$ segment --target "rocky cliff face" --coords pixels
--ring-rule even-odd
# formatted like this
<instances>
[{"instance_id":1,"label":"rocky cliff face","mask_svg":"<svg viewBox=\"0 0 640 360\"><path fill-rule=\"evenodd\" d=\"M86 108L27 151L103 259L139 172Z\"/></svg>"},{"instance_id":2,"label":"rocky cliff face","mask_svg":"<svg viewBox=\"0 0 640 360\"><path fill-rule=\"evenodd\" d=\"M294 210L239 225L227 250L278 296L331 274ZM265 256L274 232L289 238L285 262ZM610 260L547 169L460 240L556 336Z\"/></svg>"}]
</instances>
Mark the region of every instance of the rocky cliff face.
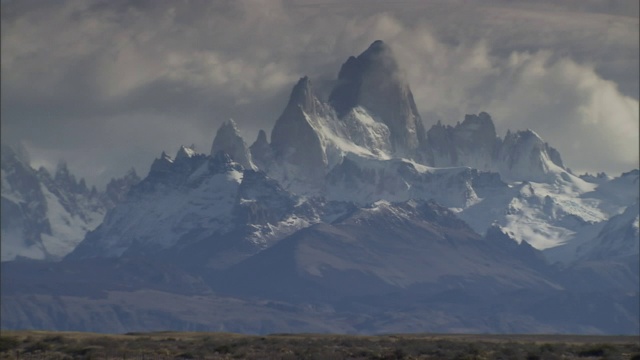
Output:
<instances>
[{"instance_id":1,"label":"rocky cliff face","mask_svg":"<svg viewBox=\"0 0 640 360\"><path fill-rule=\"evenodd\" d=\"M254 169L255 167L253 163L251 154L244 140L241 136L235 122L231 118L219 128L213 141L210 154L213 156L220 151L227 153L234 161L241 165L246 169Z\"/></svg>"},{"instance_id":2,"label":"rocky cliff face","mask_svg":"<svg viewBox=\"0 0 640 360\"><path fill-rule=\"evenodd\" d=\"M338 83L330 95L329 102L335 109L339 116L344 116L353 108L360 106L375 115L375 119L383 123L389 128L391 145L396 155L411 158L416 158L421 147L425 145L425 135L424 126L420 117L409 86L388 45L379 40L373 43L369 48L357 57L350 57L340 70L338 77Z\"/></svg>"},{"instance_id":3,"label":"rocky cliff face","mask_svg":"<svg viewBox=\"0 0 640 360\"><path fill-rule=\"evenodd\" d=\"M297 168L293 175L312 180L321 181L325 174L327 162L326 156L319 135L313 125L315 118L323 106L314 95L310 80L306 77L302 77L293 89L289 101L283 113L277 120L271 134L271 145L277 158L282 162L293 165Z\"/></svg>"},{"instance_id":4,"label":"rocky cliff face","mask_svg":"<svg viewBox=\"0 0 640 360\"><path fill-rule=\"evenodd\" d=\"M464 121L454 127L437 124L427 131L427 161L434 167L467 166L484 171L490 171L495 170L494 163L501 141L497 136L494 124L490 116L483 112L478 115L466 115Z\"/></svg>"},{"instance_id":5,"label":"rocky cliff face","mask_svg":"<svg viewBox=\"0 0 640 360\"><path fill-rule=\"evenodd\" d=\"M2 145L2 261L6 261L21 258L49 260L58 260L74 249L88 231L98 226L106 212L122 200L130 187L139 180L134 171L119 179L111 179L105 192L98 192L95 188L89 189L83 179L77 180L64 162L59 163L53 175L43 168L36 170L31 167L25 149L18 151L11 147Z\"/></svg>"},{"instance_id":6,"label":"rocky cliff face","mask_svg":"<svg viewBox=\"0 0 640 360\"><path fill-rule=\"evenodd\" d=\"M138 175L135 169L131 168L123 178L113 178L106 186L105 192L102 197L102 200L109 209L113 208L119 203L123 201L131 187L135 185L141 181L141 179Z\"/></svg>"},{"instance_id":7,"label":"rocky cliff face","mask_svg":"<svg viewBox=\"0 0 640 360\"><path fill-rule=\"evenodd\" d=\"M510 180L526 180L540 182L553 182L555 178L560 175L566 178L568 174L564 169L558 152L542 140L539 135L531 130L512 132L508 131L496 156L497 170L506 178Z\"/></svg>"},{"instance_id":8,"label":"rocky cliff face","mask_svg":"<svg viewBox=\"0 0 640 360\"><path fill-rule=\"evenodd\" d=\"M514 132L509 131L504 139L497 136L495 126L489 114L483 112L477 115L466 115L464 121L453 126L445 126L439 123L430 128L427 133L426 160L429 165L436 167L451 167L462 166L474 168L480 170L500 173L503 178L509 180L529 180L541 182L553 182L561 173L565 173L565 177L569 176L565 169L558 151L546 143L534 132L530 130Z\"/></svg>"},{"instance_id":9,"label":"rocky cliff face","mask_svg":"<svg viewBox=\"0 0 640 360\"><path fill-rule=\"evenodd\" d=\"M256 139L249 149L253 160L257 167L261 169L266 169L270 167L274 162L274 157L273 150L268 142L266 132L261 129L258 134Z\"/></svg>"}]
</instances>

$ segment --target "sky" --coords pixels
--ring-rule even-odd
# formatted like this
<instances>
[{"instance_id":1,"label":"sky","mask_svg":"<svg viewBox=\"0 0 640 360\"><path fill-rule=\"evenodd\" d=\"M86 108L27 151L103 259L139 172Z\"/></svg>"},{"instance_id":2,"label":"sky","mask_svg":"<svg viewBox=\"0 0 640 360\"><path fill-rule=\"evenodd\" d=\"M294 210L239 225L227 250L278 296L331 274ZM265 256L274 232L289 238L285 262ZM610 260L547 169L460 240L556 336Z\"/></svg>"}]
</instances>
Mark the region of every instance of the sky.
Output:
<instances>
[{"instance_id":1,"label":"sky","mask_svg":"<svg viewBox=\"0 0 640 360\"><path fill-rule=\"evenodd\" d=\"M162 150L174 155L180 145L194 145L199 152L208 153L218 127L229 118L235 119L248 145L254 141L259 129L269 132L288 101L290 90L300 77L308 75L321 98L327 98L342 63L350 56L359 54L378 38L390 45L409 80L420 113L427 129L438 121L453 125L467 115L486 111L492 116L501 137L509 130L532 129L561 153L565 164L576 173L604 171L613 175L639 167L639 4L638 0L612 1L586 0L479 1L461 0L351 0L231 0L227 1L153 0L65 1L1 0L1 143L22 144L30 151L32 166L53 169L59 160L65 160L72 172L101 188L111 177L120 176L133 166L143 177Z\"/></svg>"}]
</instances>

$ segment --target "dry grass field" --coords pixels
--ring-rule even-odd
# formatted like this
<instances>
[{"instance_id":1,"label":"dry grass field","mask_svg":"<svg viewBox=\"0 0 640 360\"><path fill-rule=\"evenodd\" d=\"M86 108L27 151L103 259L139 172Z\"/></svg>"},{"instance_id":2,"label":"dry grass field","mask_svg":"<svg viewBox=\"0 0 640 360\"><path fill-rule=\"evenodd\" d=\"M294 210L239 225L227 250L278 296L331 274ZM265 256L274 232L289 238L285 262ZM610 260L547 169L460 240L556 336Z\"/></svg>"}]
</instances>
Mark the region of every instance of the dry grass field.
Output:
<instances>
[{"instance_id":1,"label":"dry grass field","mask_svg":"<svg viewBox=\"0 0 640 360\"><path fill-rule=\"evenodd\" d=\"M2 331L0 339L0 359L205 359L532 359L640 359L640 339L636 336L581 336L559 335L458 335L416 334L371 336L304 334L277 334L265 336L256 336L222 333L161 332L112 335L88 333L32 331Z\"/></svg>"}]
</instances>

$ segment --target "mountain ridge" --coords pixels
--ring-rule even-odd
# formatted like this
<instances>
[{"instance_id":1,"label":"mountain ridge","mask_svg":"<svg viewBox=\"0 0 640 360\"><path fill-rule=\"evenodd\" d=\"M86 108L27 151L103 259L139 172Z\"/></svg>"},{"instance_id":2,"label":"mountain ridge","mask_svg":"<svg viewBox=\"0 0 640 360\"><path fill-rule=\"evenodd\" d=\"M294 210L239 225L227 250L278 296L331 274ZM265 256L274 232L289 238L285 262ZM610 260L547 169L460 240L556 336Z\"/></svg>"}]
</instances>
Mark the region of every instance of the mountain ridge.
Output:
<instances>
[{"instance_id":1,"label":"mountain ridge","mask_svg":"<svg viewBox=\"0 0 640 360\"><path fill-rule=\"evenodd\" d=\"M630 305L638 295L636 264L620 254L637 255L637 169L617 178L576 176L566 168L559 153L532 130L516 131L499 138L490 114L468 115L455 126L435 124L426 132L406 79L389 46L378 40L361 54L349 58L340 69L336 86L326 102L316 97L310 78L300 77L269 134L263 129L248 147L233 119L220 125L207 155L181 145L174 158L163 152L154 160L146 177L124 191L136 173L110 183L115 195L101 195L113 204L97 227L87 230L83 240L54 266L74 275L47 276L53 286L69 292L65 302L99 306L65 283L90 283L85 267L95 260L105 277L98 287L104 306L113 306L111 298L135 302L150 291L163 298L190 302L199 295L211 301L240 302L257 311L269 309L269 314L306 313L299 325L279 323L263 313L265 326L270 329L318 329L321 316L330 316L340 327L376 333L388 328L383 319L415 317L425 328L443 331L463 328L487 331L555 329L583 333L640 332L637 309ZM42 193L42 197L55 197L62 208L74 202L63 194L92 193L63 167L51 179L65 191ZM9 261L4 264L3 278L33 281L42 265L19 264ZM24 300L36 290L28 284L11 286L11 309L24 315L20 302L39 308L42 303ZM37 174L18 160L3 160L3 207L12 205L5 164L13 164L37 180ZM152 316L182 325L189 306ZM2 324L19 324L24 318L13 317L2 305ZM604 316L589 318L590 310L597 306L607 310ZM225 314L241 323L248 321L245 313ZM147 307L136 306L137 316L150 317ZM116 319L108 328L122 327L121 315L108 315ZM135 279L135 286L123 288L118 282ZM43 321L62 326L45 312ZM142 258L141 266L129 266ZM398 323L394 329L409 330Z\"/></svg>"},{"instance_id":2,"label":"mountain ridge","mask_svg":"<svg viewBox=\"0 0 640 360\"><path fill-rule=\"evenodd\" d=\"M132 168L124 177L111 179L104 191L99 191L94 187L88 188L84 179L78 180L69 170L65 162L59 162L53 176L46 168L33 169L29 163L28 153L23 149L17 151L6 145L2 146L2 262L22 257L39 259L58 260L73 250L84 238L85 233L99 225L106 212L122 200L131 186L141 180Z\"/></svg>"}]
</instances>

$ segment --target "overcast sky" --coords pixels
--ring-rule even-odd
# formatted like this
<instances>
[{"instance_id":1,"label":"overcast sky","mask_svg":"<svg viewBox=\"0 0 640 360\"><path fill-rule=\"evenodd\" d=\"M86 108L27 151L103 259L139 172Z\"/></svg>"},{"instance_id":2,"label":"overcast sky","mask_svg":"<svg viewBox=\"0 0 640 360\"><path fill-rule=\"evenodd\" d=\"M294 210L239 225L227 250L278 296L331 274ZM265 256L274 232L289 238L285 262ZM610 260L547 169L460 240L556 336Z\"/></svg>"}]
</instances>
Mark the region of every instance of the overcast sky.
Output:
<instances>
[{"instance_id":1,"label":"overcast sky","mask_svg":"<svg viewBox=\"0 0 640 360\"><path fill-rule=\"evenodd\" d=\"M427 129L438 120L451 125L463 119L465 113L490 112L501 137L508 130L532 129L560 151L566 165L576 172L605 171L614 175L638 167L639 97L639 15L638 0L614 1L576 0L559 1L435 0L358 1L318 0L178 1L174 0L106 1L1 1L1 133L3 142L21 142L29 149L34 166L52 167L64 158L73 172L87 179L88 183L102 186L111 176L119 176L132 166L145 176L153 159L164 150L173 155L180 145L195 145L200 152L208 152L218 126L229 117L235 119L249 145L262 127L269 132L288 99L289 92L300 76L308 75L322 96L326 96L343 62L351 55L358 55L378 38L391 46L408 78Z\"/></svg>"}]
</instances>

